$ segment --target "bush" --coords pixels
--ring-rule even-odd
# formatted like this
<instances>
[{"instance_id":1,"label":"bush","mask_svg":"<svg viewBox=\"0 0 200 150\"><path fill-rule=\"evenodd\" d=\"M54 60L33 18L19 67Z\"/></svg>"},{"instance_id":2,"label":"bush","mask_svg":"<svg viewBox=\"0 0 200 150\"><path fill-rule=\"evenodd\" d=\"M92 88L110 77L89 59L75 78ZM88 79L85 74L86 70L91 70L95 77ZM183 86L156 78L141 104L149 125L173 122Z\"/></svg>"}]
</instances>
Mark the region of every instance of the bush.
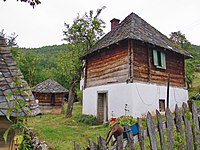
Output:
<instances>
[{"instance_id":1,"label":"bush","mask_svg":"<svg viewBox=\"0 0 200 150\"><path fill-rule=\"evenodd\" d=\"M118 123L119 124L123 127L124 127L126 123L130 126L136 123L138 121L136 119L131 116L122 116L118 118L117 119L115 122L110 122L109 126L112 128L114 124Z\"/></svg>"},{"instance_id":2,"label":"bush","mask_svg":"<svg viewBox=\"0 0 200 150\"><path fill-rule=\"evenodd\" d=\"M81 122L89 125L97 125L98 124L98 120L95 116L91 115L81 115L77 121L77 122Z\"/></svg>"}]
</instances>

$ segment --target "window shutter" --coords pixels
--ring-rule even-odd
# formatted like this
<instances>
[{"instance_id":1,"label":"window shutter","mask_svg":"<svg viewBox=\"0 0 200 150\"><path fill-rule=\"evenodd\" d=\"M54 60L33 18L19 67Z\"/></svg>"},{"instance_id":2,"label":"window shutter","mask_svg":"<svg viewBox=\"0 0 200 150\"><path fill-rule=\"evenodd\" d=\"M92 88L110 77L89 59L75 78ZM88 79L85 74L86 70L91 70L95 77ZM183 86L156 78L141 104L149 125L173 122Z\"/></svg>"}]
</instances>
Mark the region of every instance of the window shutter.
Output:
<instances>
[{"instance_id":1,"label":"window shutter","mask_svg":"<svg viewBox=\"0 0 200 150\"><path fill-rule=\"evenodd\" d=\"M153 61L155 66L159 65L158 64L158 60L157 51L153 49Z\"/></svg>"},{"instance_id":2,"label":"window shutter","mask_svg":"<svg viewBox=\"0 0 200 150\"><path fill-rule=\"evenodd\" d=\"M165 53L161 52L161 67L164 69L166 69L166 62Z\"/></svg>"}]
</instances>

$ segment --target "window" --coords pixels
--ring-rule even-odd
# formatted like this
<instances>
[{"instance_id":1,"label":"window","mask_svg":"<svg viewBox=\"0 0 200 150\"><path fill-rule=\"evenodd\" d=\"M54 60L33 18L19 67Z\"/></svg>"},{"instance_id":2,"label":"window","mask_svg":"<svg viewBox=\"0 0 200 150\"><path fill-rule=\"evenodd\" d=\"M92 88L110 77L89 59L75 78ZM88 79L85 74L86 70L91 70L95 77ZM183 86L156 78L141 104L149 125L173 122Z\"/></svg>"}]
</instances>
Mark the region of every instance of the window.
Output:
<instances>
[{"instance_id":1,"label":"window","mask_svg":"<svg viewBox=\"0 0 200 150\"><path fill-rule=\"evenodd\" d=\"M153 52L153 60L154 64L156 67L157 68L167 69L166 68L166 62L165 53L158 51L154 49Z\"/></svg>"},{"instance_id":2,"label":"window","mask_svg":"<svg viewBox=\"0 0 200 150\"><path fill-rule=\"evenodd\" d=\"M165 100L163 99L159 99L159 110L160 112L164 112L165 110Z\"/></svg>"}]
</instances>

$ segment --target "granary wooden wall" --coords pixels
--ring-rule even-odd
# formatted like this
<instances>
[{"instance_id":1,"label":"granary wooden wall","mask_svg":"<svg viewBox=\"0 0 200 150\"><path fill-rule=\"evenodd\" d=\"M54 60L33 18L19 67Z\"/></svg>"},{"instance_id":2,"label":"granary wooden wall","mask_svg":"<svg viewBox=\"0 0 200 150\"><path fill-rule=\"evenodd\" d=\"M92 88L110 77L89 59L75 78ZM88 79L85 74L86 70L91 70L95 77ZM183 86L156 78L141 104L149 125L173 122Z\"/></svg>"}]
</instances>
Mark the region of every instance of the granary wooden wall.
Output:
<instances>
[{"instance_id":1,"label":"granary wooden wall","mask_svg":"<svg viewBox=\"0 0 200 150\"><path fill-rule=\"evenodd\" d=\"M170 72L170 84L175 86L184 87L185 85L185 72L184 68L185 66L184 59L183 55L167 50L163 50L165 49L159 47L155 47L151 45L136 41L133 41L133 79L136 80L141 80L147 82L166 84L168 79L168 75ZM166 56L166 69L164 69L156 68L153 63L153 54L152 50L155 49L164 52Z\"/></svg>"},{"instance_id":2,"label":"granary wooden wall","mask_svg":"<svg viewBox=\"0 0 200 150\"><path fill-rule=\"evenodd\" d=\"M116 45L107 49L106 49L102 52L97 53L97 54L90 57L86 60L86 87L88 87L106 84L108 83L125 82L127 82L126 81L128 77L128 54L127 47L128 49L127 41L120 43L120 45Z\"/></svg>"},{"instance_id":3,"label":"granary wooden wall","mask_svg":"<svg viewBox=\"0 0 200 150\"><path fill-rule=\"evenodd\" d=\"M39 100L39 105L44 106L51 106L51 103L52 93L33 93L35 97L35 98ZM54 106L62 106L63 101L64 97L65 94L63 93L55 93L55 101Z\"/></svg>"},{"instance_id":4,"label":"granary wooden wall","mask_svg":"<svg viewBox=\"0 0 200 150\"><path fill-rule=\"evenodd\" d=\"M108 84L112 83L133 82L131 81L136 80L154 83L166 84L168 79L168 75L170 72L170 84L175 86L184 87L185 83L184 56L168 50L163 50L165 49L159 47L155 47L149 44L143 42L131 40L126 40L114 45L101 51L91 55L86 58L86 66L85 83L85 87L89 87ZM153 49L159 50L164 52L166 56L166 69L156 68L153 63Z\"/></svg>"}]
</instances>

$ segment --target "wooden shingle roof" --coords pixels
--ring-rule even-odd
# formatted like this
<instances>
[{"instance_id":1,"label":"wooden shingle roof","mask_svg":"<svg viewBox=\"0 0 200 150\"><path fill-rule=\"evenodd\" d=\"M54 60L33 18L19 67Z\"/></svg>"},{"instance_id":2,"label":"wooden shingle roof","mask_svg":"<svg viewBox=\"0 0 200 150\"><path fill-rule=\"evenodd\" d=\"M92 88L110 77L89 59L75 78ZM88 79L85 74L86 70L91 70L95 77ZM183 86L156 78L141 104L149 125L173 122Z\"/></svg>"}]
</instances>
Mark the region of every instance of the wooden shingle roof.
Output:
<instances>
[{"instance_id":1,"label":"wooden shingle roof","mask_svg":"<svg viewBox=\"0 0 200 150\"><path fill-rule=\"evenodd\" d=\"M132 39L137 40L155 45L163 48L183 55L187 57L188 58L192 57L188 52L182 49L176 45L164 35L156 29L149 24L144 20L134 13L132 13L126 17L123 21L108 33L94 45L88 53L84 56L82 57L84 58L88 55L94 52L110 46L111 45L119 42L120 41L127 39Z\"/></svg>"},{"instance_id":2,"label":"wooden shingle roof","mask_svg":"<svg viewBox=\"0 0 200 150\"><path fill-rule=\"evenodd\" d=\"M15 96L20 99L22 99L26 101L30 100L30 105L31 115L36 115L40 113L39 107L35 100L33 95L29 87L22 74L18 68L16 62L13 58L9 48L8 47L4 38L0 36L0 116L5 115L5 114L9 107L8 108L8 104L6 98L7 95L13 92L17 89L21 91L21 92L16 95ZM16 78L19 80L21 80L22 84L20 86L15 84ZM10 100L9 106L13 106L14 99L13 95ZM28 95L24 92L29 93L29 96L26 96ZM13 116L15 116L15 113L13 113Z\"/></svg>"},{"instance_id":3,"label":"wooden shingle roof","mask_svg":"<svg viewBox=\"0 0 200 150\"><path fill-rule=\"evenodd\" d=\"M41 93L66 93L69 91L66 89L61 85L55 81L50 79L48 79L38 84L32 88L32 92Z\"/></svg>"}]
</instances>

